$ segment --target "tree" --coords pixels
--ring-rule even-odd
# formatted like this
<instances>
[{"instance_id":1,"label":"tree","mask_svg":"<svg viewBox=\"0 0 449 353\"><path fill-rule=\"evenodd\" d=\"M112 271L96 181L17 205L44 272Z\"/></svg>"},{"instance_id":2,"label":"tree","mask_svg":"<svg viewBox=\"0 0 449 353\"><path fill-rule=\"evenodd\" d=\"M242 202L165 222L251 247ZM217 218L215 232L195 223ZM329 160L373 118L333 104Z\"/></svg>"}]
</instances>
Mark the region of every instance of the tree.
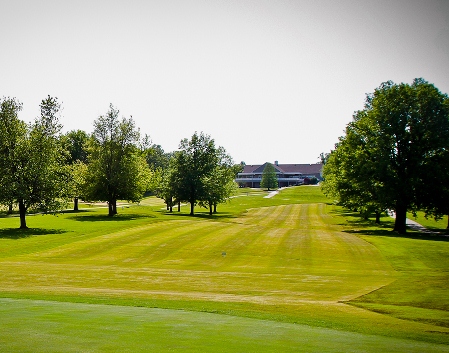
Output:
<instances>
[{"instance_id":1,"label":"tree","mask_svg":"<svg viewBox=\"0 0 449 353\"><path fill-rule=\"evenodd\" d=\"M163 149L160 145L153 144L149 136L145 135L140 144L142 152L151 170L163 170L169 167L169 161L171 156L170 153L165 153Z\"/></svg>"},{"instance_id":2,"label":"tree","mask_svg":"<svg viewBox=\"0 0 449 353\"><path fill-rule=\"evenodd\" d=\"M106 116L100 116L94 123L94 131L90 141L88 162L88 173L89 181L86 188L86 194L92 200L107 201L109 208L109 216L117 215L117 200L126 200L136 202L140 201L144 194L148 189L151 177L151 173L145 160L141 155L138 148L139 134L132 117L119 119L119 112L111 103Z\"/></svg>"},{"instance_id":3,"label":"tree","mask_svg":"<svg viewBox=\"0 0 449 353\"><path fill-rule=\"evenodd\" d=\"M179 168L177 168L179 162L177 158L180 152L175 152L172 157L169 161L168 167L163 170L160 174L158 172L157 176L160 177L160 181L156 191L157 196L165 201L168 211L171 212L173 211L173 206L178 202L178 211L180 211L180 197L181 193L179 189L181 184L179 175Z\"/></svg>"},{"instance_id":4,"label":"tree","mask_svg":"<svg viewBox=\"0 0 449 353\"><path fill-rule=\"evenodd\" d=\"M207 175L203 178L205 194L203 199L198 203L204 207L209 208L209 214L211 215L217 212L217 204L227 201L232 194L236 191L237 187L235 180L235 175L242 169L240 165L235 166L231 157L228 155L223 147L219 147L216 149L217 157L217 163L214 169Z\"/></svg>"},{"instance_id":5,"label":"tree","mask_svg":"<svg viewBox=\"0 0 449 353\"><path fill-rule=\"evenodd\" d=\"M380 215L386 211L386 207L381 198L382 192L378 188L379 184L372 182L371 176L376 172L373 165L366 154L367 150L363 139L356 135L350 123L346 130L346 136L341 138L334 151L329 154L326 159L326 163L323 167L323 174L322 191L329 197L335 198L339 204L353 210L358 210L364 218L367 218L373 211L376 215L376 222L380 224Z\"/></svg>"},{"instance_id":6,"label":"tree","mask_svg":"<svg viewBox=\"0 0 449 353\"><path fill-rule=\"evenodd\" d=\"M89 135L85 131L81 130L72 130L61 137L62 142L66 149L68 153L68 158L67 163L72 164L78 161L85 163L87 162L87 157L88 153L87 148L87 144L89 139Z\"/></svg>"},{"instance_id":7,"label":"tree","mask_svg":"<svg viewBox=\"0 0 449 353\"><path fill-rule=\"evenodd\" d=\"M215 144L213 139L203 133L198 134L196 131L190 140L184 138L180 144L180 149L173 158L173 164L172 177L174 181L174 186L175 198L180 201L186 201L190 203L190 215L194 215L194 208L198 201L206 199L206 189L204 179L213 171L217 164L217 154Z\"/></svg>"},{"instance_id":8,"label":"tree","mask_svg":"<svg viewBox=\"0 0 449 353\"><path fill-rule=\"evenodd\" d=\"M69 192L73 198L73 207L74 211L78 211L78 203L80 196L84 194L87 169L88 146L89 136L84 130L73 130L61 136L61 142L66 152L66 168L70 178L68 182L68 188Z\"/></svg>"},{"instance_id":9,"label":"tree","mask_svg":"<svg viewBox=\"0 0 449 353\"><path fill-rule=\"evenodd\" d=\"M2 100L0 118L0 182L1 186L0 195L0 202L5 203L13 202L19 205L20 223L20 228L27 229L26 214L29 209L37 209L45 212L58 211L67 204L67 175L64 169L64 153L58 137L61 127L58 117L60 105L57 99L49 96L40 103L41 116L35 119L34 123L27 126L24 122L20 121L17 114L22 105L14 99L6 98Z\"/></svg>"},{"instance_id":10,"label":"tree","mask_svg":"<svg viewBox=\"0 0 449 353\"><path fill-rule=\"evenodd\" d=\"M449 149L449 101L447 95L442 93L435 87L422 79L415 79L412 84L395 84L390 81L383 83L371 94L367 95L364 109L355 113L352 121L346 129L346 135L336 147L336 154L342 162L334 163L335 167L341 169L330 173L327 165L331 162L332 153L325 167L325 183L332 183L340 195L342 195L342 185L349 185L348 190L354 194L351 198L355 205L359 206L371 197L376 196L375 203L382 209L390 209L395 211L396 215L394 230L402 234L406 232L406 211L415 211L420 208L426 209L428 214L437 215L448 211L437 198L447 190L447 173L441 174L444 169L442 163L446 163ZM336 182L331 180L333 176L339 176L341 180ZM432 185L431 192L428 185ZM367 196L363 196L364 191Z\"/></svg>"},{"instance_id":11,"label":"tree","mask_svg":"<svg viewBox=\"0 0 449 353\"><path fill-rule=\"evenodd\" d=\"M73 210L78 212L79 208L79 199L84 197L86 194L86 188L88 167L87 164L77 159L75 162L65 167L68 169L68 173L70 176L69 185L68 187L70 195L73 196Z\"/></svg>"},{"instance_id":12,"label":"tree","mask_svg":"<svg viewBox=\"0 0 449 353\"><path fill-rule=\"evenodd\" d=\"M261 188L267 188L269 192L270 190L271 189L277 189L278 187L278 182L276 174L276 171L274 167L271 163L266 163L266 165L262 173L262 177L261 182L260 184Z\"/></svg>"}]
</instances>

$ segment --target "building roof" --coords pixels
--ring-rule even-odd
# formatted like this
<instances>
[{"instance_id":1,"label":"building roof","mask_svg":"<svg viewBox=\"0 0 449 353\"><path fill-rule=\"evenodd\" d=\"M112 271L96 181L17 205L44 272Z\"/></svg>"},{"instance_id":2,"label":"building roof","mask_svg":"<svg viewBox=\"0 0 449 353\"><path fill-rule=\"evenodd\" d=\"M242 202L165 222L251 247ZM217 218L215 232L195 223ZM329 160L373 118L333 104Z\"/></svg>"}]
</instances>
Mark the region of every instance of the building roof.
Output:
<instances>
[{"instance_id":1,"label":"building roof","mask_svg":"<svg viewBox=\"0 0 449 353\"><path fill-rule=\"evenodd\" d=\"M320 174L323 164L318 163L316 164L273 164L276 170L282 173L299 173L305 175L316 174ZM261 165L245 165L242 173L262 173L267 163Z\"/></svg>"}]
</instances>

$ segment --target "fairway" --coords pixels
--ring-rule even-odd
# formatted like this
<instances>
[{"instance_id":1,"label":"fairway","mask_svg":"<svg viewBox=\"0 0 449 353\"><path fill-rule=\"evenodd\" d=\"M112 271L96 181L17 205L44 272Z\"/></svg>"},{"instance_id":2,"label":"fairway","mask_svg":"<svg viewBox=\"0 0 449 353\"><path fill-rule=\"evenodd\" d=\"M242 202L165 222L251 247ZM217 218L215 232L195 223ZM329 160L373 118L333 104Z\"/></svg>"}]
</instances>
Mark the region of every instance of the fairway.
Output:
<instances>
[{"instance_id":1,"label":"fairway","mask_svg":"<svg viewBox=\"0 0 449 353\"><path fill-rule=\"evenodd\" d=\"M372 236L373 229L365 228L324 198L317 187L298 187L284 190L268 200L263 192L243 192L229 203L220 207L218 216L189 217L184 211L167 215L160 200L149 198L140 205L123 207L117 219L106 218L104 209L86 208L82 212L30 217L29 224L33 228L26 234L13 230L16 218L0 218L1 233L0 244L0 318L7 329L0 332L1 351L60 351L62 343L74 351L98 352L109 351L133 351L181 349L187 351L308 351L312 352L449 351L448 288L448 242L391 237L380 228L375 231L383 236ZM427 281L426 292L418 284Z\"/></svg>"}]
</instances>

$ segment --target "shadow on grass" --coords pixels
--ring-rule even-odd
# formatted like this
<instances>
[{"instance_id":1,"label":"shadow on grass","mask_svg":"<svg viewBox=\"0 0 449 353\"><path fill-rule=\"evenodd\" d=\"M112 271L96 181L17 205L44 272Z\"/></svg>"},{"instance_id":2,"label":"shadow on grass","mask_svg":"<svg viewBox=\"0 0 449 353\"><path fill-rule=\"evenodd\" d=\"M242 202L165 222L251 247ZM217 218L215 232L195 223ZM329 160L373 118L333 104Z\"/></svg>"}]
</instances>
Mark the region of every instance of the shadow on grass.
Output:
<instances>
[{"instance_id":1,"label":"shadow on grass","mask_svg":"<svg viewBox=\"0 0 449 353\"><path fill-rule=\"evenodd\" d=\"M166 216L181 217L179 218L190 219L196 219L219 220L223 220L227 219L236 218L235 214L229 213L216 213L211 215L207 212L201 213L203 212L196 212L193 216L188 213L181 213L176 211L170 212L166 211L162 211L161 213Z\"/></svg>"},{"instance_id":2,"label":"shadow on grass","mask_svg":"<svg viewBox=\"0 0 449 353\"><path fill-rule=\"evenodd\" d=\"M112 217L105 214L94 214L80 215L75 212L73 216L69 216L71 219L82 222L118 222L127 221L145 218L154 218L156 217L151 215L145 214L118 214Z\"/></svg>"},{"instance_id":3,"label":"shadow on grass","mask_svg":"<svg viewBox=\"0 0 449 353\"><path fill-rule=\"evenodd\" d=\"M343 232L359 235L374 236L385 236L389 237L410 239L421 240L427 240L436 241L449 242L449 236L442 234L430 234L421 232L413 231L409 231L405 234L400 234L396 232L391 229L361 229L357 230L347 230Z\"/></svg>"},{"instance_id":4,"label":"shadow on grass","mask_svg":"<svg viewBox=\"0 0 449 353\"><path fill-rule=\"evenodd\" d=\"M24 229L16 228L6 228L4 229L0 229L0 239L19 239L28 238L33 236L37 236L55 234L63 234L67 232L67 231L60 229L33 228Z\"/></svg>"},{"instance_id":5,"label":"shadow on grass","mask_svg":"<svg viewBox=\"0 0 449 353\"><path fill-rule=\"evenodd\" d=\"M393 230L394 226L394 220L387 216L382 216L380 225L375 223L374 219L365 219L357 212L343 209L341 210L337 210L330 212L345 218L346 222L341 224L347 227L356 228L354 229L345 230L344 232L352 234L370 236L383 236L399 238L403 238L421 240L441 241L445 242L449 241L449 237L446 229L429 229L429 231L423 232L418 229L414 229L412 225L407 225L408 229L406 234L400 234Z\"/></svg>"}]
</instances>

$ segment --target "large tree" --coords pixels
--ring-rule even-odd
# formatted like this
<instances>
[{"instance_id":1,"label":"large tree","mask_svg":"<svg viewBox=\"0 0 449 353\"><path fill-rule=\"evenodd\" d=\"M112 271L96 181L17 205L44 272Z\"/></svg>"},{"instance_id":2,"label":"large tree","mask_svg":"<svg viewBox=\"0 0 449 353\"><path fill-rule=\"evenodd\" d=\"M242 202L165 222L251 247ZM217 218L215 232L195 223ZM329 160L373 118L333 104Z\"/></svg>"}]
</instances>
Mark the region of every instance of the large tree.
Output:
<instances>
[{"instance_id":1,"label":"large tree","mask_svg":"<svg viewBox=\"0 0 449 353\"><path fill-rule=\"evenodd\" d=\"M111 104L107 114L94 121L94 130L90 142L88 162L88 180L86 191L87 197L92 200L107 201L109 208L109 216L117 215L117 200L126 200L136 202L140 201L144 194L148 190L151 173L145 160L142 156L138 147L139 133L132 118L119 118L119 111Z\"/></svg>"},{"instance_id":2,"label":"large tree","mask_svg":"<svg viewBox=\"0 0 449 353\"><path fill-rule=\"evenodd\" d=\"M61 127L58 116L61 107L57 99L49 96L40 103L41 115L31 124L27 125L18 119L18 112L22 106L13 98L6 98L1 101L0 122L0 203L14 203L19 206L20 222L20 228L27 228L26 219L26 212L31 209L47 212L59 210L66 205L67 187L67 175L64 168L64 154L59 138Z\"/></svg>"},{"instance_id":3,"label":"large tree","mask_svg":"<svg viewBox=\"0 0 449 353\"><path fill-rule=\"evenodd\" d=\"M372 176L376 171L373 164L369 162L365 141L357 135L349 124L346 130L346 136L340 139L340 142L336 144L336 149L326 156L326 163L323 168L323 181L321 185L323 192L329 197L336 199L340 205L359 211L366 219L373 211L376 215L376 222L379 223L381 214L386 211L386 207L382 199L382 192L378 189L380 184L372 182Z\"/></svg>"},{"instance_id":4,"label":"large tree","mask_svg":"<svg viewBox=\"0 0 449 353\"><path fill-rule=\"evenodd\" d=\"M406 233L406 212L423 208L430 214L438 215L444 212L441 201L436 200L447 188L447 174L441 174L445 169L441 163L446 163L449 149L449 101L447 95L442 93L433 85L421 79L415 79L411 85L403 83L395 84L390 81L383 83L371 94L366 96L365 109L355 112L353 121L348 125L346 136L341 138L341 142L335 150L347 148L349 153L338 151L340 155L350 155L354 163L344 163L339 166L343 169L338 173L347 184L354 183L351 189L360 195L362 186L368 189L368 194L376 195L376 204L382 208L394 210L396 217L394 230L400 233ZM332 174L325 172L326 183L332 183L329 179ZM358 141L355 148L349 139L354 139ZM366 197L361 197L360 204L365 202ZM431 192L424 192L430 190L428 185L432 185ZM329 160L324 169L328 169Z\"/></svg>"}]
</instances>

